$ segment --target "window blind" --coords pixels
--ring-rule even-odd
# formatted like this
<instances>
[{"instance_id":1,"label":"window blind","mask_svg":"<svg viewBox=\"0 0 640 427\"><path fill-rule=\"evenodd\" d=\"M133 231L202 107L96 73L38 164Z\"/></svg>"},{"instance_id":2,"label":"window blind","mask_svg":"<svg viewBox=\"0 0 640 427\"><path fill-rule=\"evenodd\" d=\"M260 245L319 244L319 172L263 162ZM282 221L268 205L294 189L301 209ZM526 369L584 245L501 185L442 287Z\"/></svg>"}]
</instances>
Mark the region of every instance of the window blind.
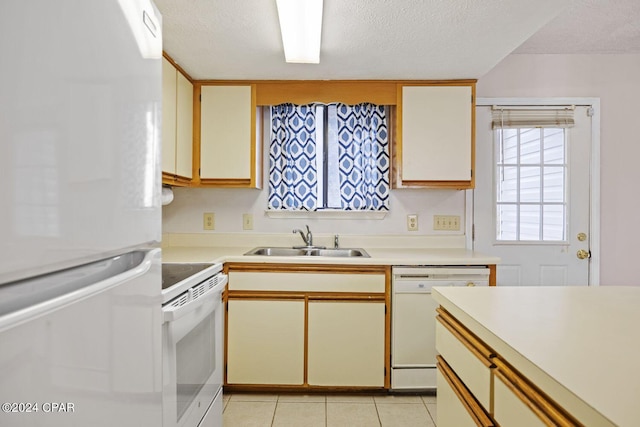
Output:
<instances>
[{"instance_id":1,"label":"window blind","mask_svg":"<svg viewBox=\"0 0 640 427\"><path fill-rule=\"evenodd\" d=\"M492 106L492 129L511 128L569 128L575 126L574 115L574 106L558 107L543 107L539 108L506 106Z\"/></svg>"}]
</instances>

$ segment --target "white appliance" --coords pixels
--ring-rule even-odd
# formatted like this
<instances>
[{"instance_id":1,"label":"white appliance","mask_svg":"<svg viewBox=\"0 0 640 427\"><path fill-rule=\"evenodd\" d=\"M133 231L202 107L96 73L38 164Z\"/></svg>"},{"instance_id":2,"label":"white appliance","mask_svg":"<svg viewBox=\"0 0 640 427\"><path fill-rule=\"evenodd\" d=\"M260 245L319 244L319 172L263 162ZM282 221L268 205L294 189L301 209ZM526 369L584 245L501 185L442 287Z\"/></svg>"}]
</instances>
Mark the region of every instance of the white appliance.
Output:
<instances>
[{"instance_id":1,"label":"white appliance","mask_svg":"<svg viewBox=\"0 0 640 427\"><path fill-rule=\"evenodd\" d=\"M222 301L222 295L227 283L227 276L221 273L222 264L194 264L164 263L163 268L163 387L163 427L222 427L222 404L224 311Z\"/></svg>"},{"instance_id":2,"label":"white appliance","mask_svg":"<svg viewBox=\"0 0 640 427\"><path fill-rule=\"evenodd\" d=\"M437 304L431 295L431 289L436 286L488 286L489 276L489 269L482 267L450 266L441 267L392 267L392 308L391 389L396 391L405 390L436 390L436 365L435 328Z\"/></svg>"},{"instance_id":3,"label":"white appliance","mask_svg":"<svg viewBox=\"0 0 640 427\"><path fill-rule=\"evenodd\" d=\"M0 56L5 59L0 70L0 400L0 426L159 426L162 422L162 347L161 273L160 144L162 18L149 0L1 0L0 5Z\"/></svg>"}]
</instances>

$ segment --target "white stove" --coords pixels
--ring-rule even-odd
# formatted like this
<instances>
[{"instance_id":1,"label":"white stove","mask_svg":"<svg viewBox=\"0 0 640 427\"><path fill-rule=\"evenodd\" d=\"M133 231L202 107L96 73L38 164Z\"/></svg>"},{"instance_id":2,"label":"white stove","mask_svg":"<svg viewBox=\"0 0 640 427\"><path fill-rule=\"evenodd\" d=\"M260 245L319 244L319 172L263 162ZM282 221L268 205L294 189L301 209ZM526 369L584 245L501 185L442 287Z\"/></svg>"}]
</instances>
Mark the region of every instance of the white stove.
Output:
<instances>
[{"instance_id":1,"label":"white stove","mask_svg":"<svg viewBox=\"0 0 640 427\"><path fill-rule=\"evenodd\" d=\"M190 288L222 271L222 263L162 263L162 304L166 303Z\"/></svg>"},{"instance_id":2,"label":"white stove","mask_svg":"<svg viewBox=\"0 0 640 427\"><path fill-rule=\"evenodd\" d=\"M162 267L163 283L162 295L163 305L163 427L222 427L223 340L224 322L222 295L227 283L227 276L222 273L222 264L165 263Z\"/></svg>"}]
</instances>

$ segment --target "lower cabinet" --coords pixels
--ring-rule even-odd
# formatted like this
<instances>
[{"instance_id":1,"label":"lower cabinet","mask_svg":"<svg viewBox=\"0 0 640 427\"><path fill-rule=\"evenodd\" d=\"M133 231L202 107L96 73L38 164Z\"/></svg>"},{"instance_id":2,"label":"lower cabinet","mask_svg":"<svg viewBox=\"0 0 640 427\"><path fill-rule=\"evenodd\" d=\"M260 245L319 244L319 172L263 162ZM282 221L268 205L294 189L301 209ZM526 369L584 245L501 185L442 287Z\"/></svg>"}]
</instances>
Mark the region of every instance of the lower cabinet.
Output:
<instances>
[{"instance_id":1,"label":"lower cabinet","mask_svg":"<svg viewBox=\"0 0 640 427\"><path fill-rule=\"evenodd\" d=\"M304 381L304 330L305 308L304 300L248 300L228 300L227 337L227 382L239 384L263 384L302 385Z\"/></svg>"},{"instance_id":2,"label":"lower cabinet","mask_svg":"<svg viewBox=\"0 0 640 427\"><path fill-rule=\"evenodd\" d=\"M550 420L543 414L536 414L530 407L534 403L519 391L514 392L514 387L503 375L497 374L494 385L494 418L499 419L501 424L508 426L512 425L526 427L541 427L554 424L547 424Z\"/></svg>"},{"instance_id":3,"label":"lower cabinet","mask_svg":"<svg viewBox=\"0 0 640 427\"><path fill-rule=\"evenodd\" d=\"M477 426L526 427L561 426L565 427L582 426L574 417L549 398L536 384L534 379L526 378L515 369L501 355L496 353L442 308L437 308L436 347L439 354L438 361L437 426L443 427Z\"/></svg>"},{"instance_id":4,"label":"lower cabinet","mask_svg":"<svg viewBox=\"0 0 640 427\"><path fill-rule=\"evenodd\" d=\"M464 427L477 427L477 423L475 418L466 407L464 398L460 396L458 390L452 382L440 368L437 372L437 421L438 425Z\"/></svg>"},{"instance_id":5,"label":"lower cabinet","mask_svg":"<svg viewBox=\"0 0 640 427\"><path fill-rule=\"evenodd\" d=\"M327 386L350 386L383 387L385 376L385 302L320 301L309 303L308 350L308 385Z\"/></svg>"},{"instance_id":6,"label":"lower cabinet","mask_svg":"<svg viewBox=\"0 0 640 427\"><path fill-rule=\"evenodd\" d=\"M225 386L238 390L281 388L295 389L326 388L351 390L366 389L383 389L389 387L389 344L390 317L388 313L390 268L385 266L310 266L288 265L269 266L230 263L226 268L229 276L228 290L225 297L227 305L226 346L226 369Z\"/></svg>"}]
</instances>

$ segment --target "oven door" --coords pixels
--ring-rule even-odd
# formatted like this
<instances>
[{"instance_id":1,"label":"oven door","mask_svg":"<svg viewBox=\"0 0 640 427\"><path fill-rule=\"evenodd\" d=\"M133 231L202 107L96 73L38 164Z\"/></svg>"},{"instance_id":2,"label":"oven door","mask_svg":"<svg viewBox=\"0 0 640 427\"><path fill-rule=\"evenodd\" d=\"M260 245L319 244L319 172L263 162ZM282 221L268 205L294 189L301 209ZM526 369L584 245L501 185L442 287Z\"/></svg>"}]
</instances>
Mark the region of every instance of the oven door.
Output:
<instances>
[{"instance_id":1,"label":"oven door","mask_svg":"<svg viewBox=\"0 0 640 427\"><path fill-rule=\"evenodd\" d=\"M222 386L224 316L221 296L227 281L225 276L213 288L194 298L191 290L184 305L168 304L163 307L164 320L163 333L163 427L193 427L197 426Z\"/></svg>"}]
</instances>

